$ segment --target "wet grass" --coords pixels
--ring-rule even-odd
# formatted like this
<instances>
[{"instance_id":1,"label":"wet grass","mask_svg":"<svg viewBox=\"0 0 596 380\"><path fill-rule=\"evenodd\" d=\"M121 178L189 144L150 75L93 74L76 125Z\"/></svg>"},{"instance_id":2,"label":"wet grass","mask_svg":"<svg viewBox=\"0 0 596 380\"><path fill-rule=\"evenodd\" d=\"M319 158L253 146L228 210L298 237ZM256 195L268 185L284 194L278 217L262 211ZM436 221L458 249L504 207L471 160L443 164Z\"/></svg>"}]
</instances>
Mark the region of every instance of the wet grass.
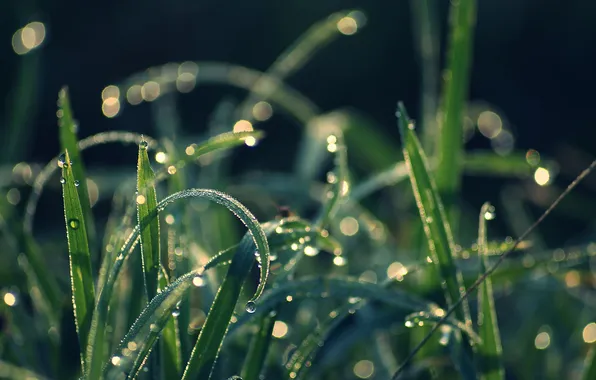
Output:
<instances>
[{"instance_id":1,"label":"wet grass","mask_svg":"<svg viewBox=\"0 0 596 380\"><path fill-rule=\"evenodd\" d=\"M161 88L153 100L157 136L111 131L80 139L66 88L59 95L59 131L62 153L29 175L30 194L22 209L11 194L16 185L6 185L0 198L0 240L9 269L2 271L0 378L77 379L279 379L410 378L469 379L592 378L596 367L595 353L587 344L595 341L592 261L596 253L593 235L576 240L574 246L545 248L535 225L516 241L488 223L502 214L487 203L473 212L462 198L461 176L508 178L524 196L507 196L502 213L513 221L511 231L528 216L520 205L530 200L538 182L557 194L540 175L555 163L524 152L466 151L463 140L475 15L475 0L453 2L446 82L442 84L441 106L433 91L424 96L419 127L400 102L396 121L402 141L395 142L373 122L352 110L323 113L307 98L284 82L327 44L364 27L364 15L358 11L341 12L315 24L264 73L226 63L187 62L152 68L110 87L113 99L103 101L118 114L152 96L152 87ZM254 175L238 176L229 168L238 151L248 152L268 148L267 122L272 113L284 115L303 126L297 156L274 157L293 163L294 171L276 174L264 168ZM177 110L170 94L189 92L202 83L219 83L247 89L248 97L240 103L223 102L202 135L179 137ZM125 155L119 167L103 177L82 163L87 149L113 143L137 146L137 162ZM63 201L65 225L42 236L32 230L42 196ZM420 19L420 41L438 41L431 2L422 1L413 14ZM432 90L438 56L420 47L425 69L422 93ZM562 193L566 203L575 203L573 189L590 171L586 171ZM107 221L97 216L99 194L110 206ZM286 202L292 211L277 207Z\"/></svg>"}]
</instances>

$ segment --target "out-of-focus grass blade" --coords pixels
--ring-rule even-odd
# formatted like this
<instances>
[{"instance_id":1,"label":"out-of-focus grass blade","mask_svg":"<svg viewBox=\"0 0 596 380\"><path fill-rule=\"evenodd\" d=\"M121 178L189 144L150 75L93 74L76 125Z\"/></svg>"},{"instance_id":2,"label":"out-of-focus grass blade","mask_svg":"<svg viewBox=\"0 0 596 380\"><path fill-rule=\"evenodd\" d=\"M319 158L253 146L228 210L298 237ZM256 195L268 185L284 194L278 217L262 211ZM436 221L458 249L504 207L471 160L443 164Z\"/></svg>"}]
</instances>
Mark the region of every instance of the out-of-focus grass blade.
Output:
<instances>
[{"instance_id":1,"label":"out-of-focus grass blade","mask_svg":"<svg viewBox=\"0 0 596 380\"><path fill-rule=\"evenodd\" d=\"M27 379L46 380L47 378L36 373L26 368L23 368L2 360L0 360L0 376L5 379Z\"/></svg>"},{"instance_id":2,"label":"out-of-focus grass blade","mask_svg":"<svg viewBox=\"0 0 596 380\"><path fill-rule=\"evenodd\" d=\"M82 194L80 201L89 242L93 248L96 239L94 222L91 208L86 180L85 168L80 154L76 135L78 127L74 119L71 107L67 88L63 87L59 93L58 102L59 107L58 114L58 121L60 133L60 140L62 151L68 150L71 161L75 163L71 167L74 175L79 184L79 194Z\"/></svg>"},{"instance_id":3,"label":"out-of-focus grass blade","mask_svg":"<svg viewBox=\"0 0 596 380\"><path fill-rule=\"evenodd\" d=\"M86 352L86 361L89 367L88 380L100 379L105 352L105 334L109 302L112 296L115 283L124 262L139 242L140 229L137 225L120 250L112 267L106 283L100 292L93 316L92 327L89 334L89 341ZM240 202L228 195L215 190L205 189L188 189L171 195L160 201L155 212L149 215L144 222L148 223L169 205L177 201L188 198L203 198L225 206L245 224L254 238L261 267L261 281L251 300L253 303L262 293L269 275L270 256L266 238L255 217Z\"/></svg>"},{"instance_id":4,"label":"out-of-focus grass blade","mask_svg":"<svg viewBox=\"0 0 596 380\"><path fill-rule=\"evenodd\" d=\"M462 0L451 3L450 15L451 19L449 47L446 70L443 76L445 80L441 102L441 116L438 149L439 160L436 175L437 188L441 197L445 201L446 213L452 223L455 222L452 212L454 202L461 185L461 178L463 154L463 113L466 106L469 88L470 69L472 57L473 36L476 19L476 0Z\"/></svg>"},{"instance_id":5,"label":"out-of-focus grass blade","mask_svg":"<svg viewBox=\"0 0 596 380\"><path fill-rule=\"evenodd\" d=\"M453 259L455 248L448 220L433 180L430 176L426 157L415 134L412 121L409 119L404 106L400 103L398 107L398 124L402 138L403 152L417 205L427 238L432 260L444 282L445 297L449 306L459 299L464 290L462 276L455 264ZM464 301L461 308L456 312L457 318L467 323L471 322L468 304Z\"/></svg>"},{"instance_id":6,"label":"out-of-focus grass blade","mask_svg":"<svg viewBox=\"0 0 596 380\"><path fill-rule=\"evenodd\" d=\"M84 360L83 349L87 346L92 317L92 312L95 302L95 293L91 260L83 210L81 204L76 181L74 177L68 149L61 161L62 167L63 197L70 265L70 271L75 319L81 352L82 363L85 370L87 364ZM85 193L82 197L89 197Z\"/></svg>"},{"instance_id":7,"label":"out-of-focus grass blade","mask_svg":"<svg viewBox=\"0 0 596 380\"><path fill-rule=\"evenodd\" d=\"M502 364L502 349L493 294L491 278L487 277L479 287L478 302L478 324L481 341L477 348L479 364L480 379L484 380L499 380L504 379L504 370ZM480 267L480 274L484 273L488 267L487 246L486 221L493 218L494 208L489 203L485 203L481 209L479 221L478 244Z\"/></svg>"},{"instance_id":8,"label":"out-of-focus grass blade","mask_svg":"<svg viewBox=\"0 0 596 380\"><path fill-rule=\"evenodd\" d=\"M182 369L181 349L179 340L177 319L173 316L169 317L163 330L160 342L161 346L162 364L162 379L176 379L180 377ZM160 293L164 292L169 284L169 280L165 269L161 266L161 274L159 280L159 285ZM200 285L203 280L201 279L196 279L195 285Z\"/></svg>"},{"instance_id":9,"label":"out-of-focus grass blade","mask_svg":"<svg viewBox=\"0 0 596 380\"><path fill-rule=\"evenodd\" d=\"M251 234L246 234L238 247L225 277L215 297L185 370L182 379L209 379L218 356L224 338L228 328L245 279L249 272L255 257L255 249L259 245L268 245L262 233L263 242L253 241ZM250 300L245 307L248 312L254 312L256 307L254 301Z\"/></svg>"},{"instance_id":10,"label":"out-of-focus grass blade","mask_svg":"<svg viewBox=\"0 0 596 380\"><path fill-rule=\"evenodd\" d=\"M321 228L325 228L334 217L336 212L348 196L350 187L348 176L347 149L343 140L342 134L332 134L327 137L328 150L334 153L335 157L335 172L328 173L327 177L327 181L330 185L331 189L327 191L322 210L315 224Z\"/></svg>"},{"instance_id":11,"label":"out-of-focus grass blade","mask_svg":"<svg viewBox=\"0 0 596 380\"><path fill-rule=\"evenodd\" d=\"M309 61L314 54L340 35L341 31L339 22L343 19L351 19L344 22L353 24L354 32L365 25L364 15L360 12L354 11L342 11L333 14L311 26L296 42L289 47L281 54L267 71L266 75L276 78L280 81L300 69L303 65ZM252 110L254 105L260 98L266 100L269 94L274 93L277 89L269 84L265 77L253 84L253 86L248 97L240 106L241 114L241 118L246 119L252 119Z\"/></svg>"},{"instance_id":12,"label":"out-of-focus grass blade","mask_svg":"<svg viewBox=\"0 0 596 380\"><path fill-rule=\"evenodd\" d=\"M397 112L399 129L402 139L404 159L407 165L414 195L427 240L432 261L440 276L445 298L449 307L455 303L462 295L465 290L462 274L455 265L454 258L455 246L451 232L450 225L440 197L433 180L429 174L429 166L423 150L414 131L414 124L409 118L403 104L399 103ZM465 337L461 344L466 353L456 354L462 373L471 374L470 364L466 357L471 351L469 343ZM456 319L460 320L471 327L471 321L468 302L464 300L459 308L455 311ZM452 347L461 346L458 344Z\"/></svg>"},{"instance_id":13,"label":"out-of-focus grass blade","mask_svg":"<svg viewBox=\"0 0 596 380\"><path fill-rule=\"evenodd\" d=\"M143 141L139 144L138 161L137 188L137 199L136 197L138 222L140 227L140 243L145 283L145 290L149 300L155 297L157 290L158 274L160 266L159 222L159 218L153 218L150 223L144 224L144 220L151 214L154 213L157 207L157 198L154 183L155 175L150 164L147 152L147 143Z\"/></svg>"},{"instance_id":14,"label":"out-of-focus grass blade","mask_svg":"<svg viewBox=\"0 0 596 380\"><path fill-rule=\"evenodd\" d=\"M592 346L588 353L584 364L585 366L582 376L581 380L592 380L596 378L596 346Z\"/></svg>"},{"instance_id":15,"label":"out-of-focus grass blade","mask_svg":"<svg viewBox=\"0 0 596 380\"><path fill-rule=\"evenodd\" d=\"M272 336L273 327L277 318L275 312L272 312L267 315L261 317L258 325L258 329L253 338L241 372L241 378L244 380L258 380L263 368Z\"/></svg>"}]
</instances>

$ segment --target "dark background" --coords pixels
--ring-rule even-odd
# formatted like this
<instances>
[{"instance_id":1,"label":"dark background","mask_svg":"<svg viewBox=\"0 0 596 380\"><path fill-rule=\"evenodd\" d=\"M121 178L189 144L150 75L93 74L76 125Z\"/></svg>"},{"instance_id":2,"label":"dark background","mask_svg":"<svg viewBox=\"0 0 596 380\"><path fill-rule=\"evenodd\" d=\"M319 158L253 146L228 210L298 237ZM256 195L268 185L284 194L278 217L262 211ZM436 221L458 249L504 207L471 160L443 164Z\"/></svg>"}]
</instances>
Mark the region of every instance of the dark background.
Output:
<instances>
[{"instance_id":1,"label":"dark background","mask_svg":"<svg viewBox=\"0 0 596 380\"><path fill-rule=\"evenodd\" d=\"M366 27L353 36L340 38L322 50L288 82L308 97L325 112L341 107L354 107L368 115L398 140L394 117L395 101L403 100L413 115L418 115L420 95L420 62L414 43L411 8L408 1L221 1L208 0L138 1L29 1L3 0L0 5L0 66L0 94L6 100L0 120L8 122L17 101L15 83L20 68L35 54L39 57L38 80L33 101L27 112L28 144L17 150L6 164L21 161L46 162L59 148L55 117L57 93L64 84L69 86L76 117L80 122L79 137L85 137L101 131L119 129L151 134L153 129L150 106L127 107L115 119L106 119L101 112L101 90L151 66L188 60L225 61L265 71L279 54L314 23L339 10L357 8L364 12L368 21ZM562 2L553 0L480 0L474 50L470 100L487 102L505 118L516 139L515 146L521 151L532 148L561 162L561 184L568 183L592 157L595 136L594 119L596 48L596 2L584 0ZM235 89L209 85L197 87L192 93L179 96L183 130L190 135L205 131L207 121L216 104L229 94L241 100L244 93ZM10 44L12 33L32 20L46 24L47 36L42 47L24 56L15 55ZM464 196L477 203L496 197L495 182L465 179ZM442 35L441 54L444 58L448 2L438 1L437 26ZM280 124L280 133L274 134L282 146L291 143L296 130ZM91 157L94 163L121 163L119 154ZM468 148L486 148L490 146L486 138L473 138ZM5 139L1 143L5 150L14 142Z\"/></svg>"}]
</instances>

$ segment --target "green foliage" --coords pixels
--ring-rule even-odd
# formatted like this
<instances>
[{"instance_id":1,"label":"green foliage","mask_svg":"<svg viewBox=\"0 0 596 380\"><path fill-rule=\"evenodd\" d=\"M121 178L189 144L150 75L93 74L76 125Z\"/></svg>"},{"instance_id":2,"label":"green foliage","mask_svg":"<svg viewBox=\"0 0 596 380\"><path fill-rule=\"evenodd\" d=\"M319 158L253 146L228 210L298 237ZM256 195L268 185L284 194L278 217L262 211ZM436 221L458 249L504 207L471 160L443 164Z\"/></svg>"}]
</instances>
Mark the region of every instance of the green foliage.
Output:
<instances>
[{"instance_id":1,"label":"green foliage","mask_svg":"<svg viewBox=\"0 0 596 380\"><path fill-rule=\"evenodd\" d=\"M476 1L451 1L451 25L441 108L438 103L438 46L426 51L423 41L439 41L434 1L415 2L412 8L423 67L421 137L401 102L397 113L401 145L369 118L353 110L337 110L323 114L311 100L286 84L288 79L334 39L360 31L365 19L361 11L339 12L317 23L263 73L228 63L209 62L170 64L135 73L118 85L118 100L126 113L124 94L152 81L160 85L161 92L153 102L157 138L121 131L104 132L79 140L67 89L59 94L59 134L62 153L37 173L24 211L14 206L4 188L0 198L0 246L15 266L1 273L11 285L1 291L0 318L0 377L52 379L237 379L314 379L432 377L497 380L512 377L566 378L581 361L584 380L594 378L596 354L575 341L593 341L594 332L584 295L592 276L589 265L596 253L596 245L589 237L569 247L546 249L535 234L517 244L496 225L488 241L486 222L496 217L493 206L483 205L476 236L476 205L461 198L461 176L506 177L513 183L532 183L538 164L521 150L505 156L488 150L465 151L463 118L467 102ZM273 112L288 115L303 128L296 155L276 155L272 160L294 160L294 169L287 173L264 172L233 174L232 152L276 145L259 127ZM172 91L185 92L202 83L220 83L248 90L243 102L223 101L201 135L184 136ZM45 234L33 233L34 219L43 190L51 194L55 171L60 170L67 239L42 219ZM139 144L135 181L134 158L123 154L121 164L108 173L84 168L80 153L84 150L110 143ZM107 221L94 218L93 186L111 206ZM504 197L516 206L533 197L521 185ZM7 136L19 135L17 126L25 117L21 106L16 109ZM522 207L514 206L510 224L514 230L525 215ZM291 211L280 211L274 206L289 203ZM553 298L564 307L551 308ZM101 246L95 232L104 234ZM544 167L556 167L547 158Z\"/></svg>"}]
</instances>

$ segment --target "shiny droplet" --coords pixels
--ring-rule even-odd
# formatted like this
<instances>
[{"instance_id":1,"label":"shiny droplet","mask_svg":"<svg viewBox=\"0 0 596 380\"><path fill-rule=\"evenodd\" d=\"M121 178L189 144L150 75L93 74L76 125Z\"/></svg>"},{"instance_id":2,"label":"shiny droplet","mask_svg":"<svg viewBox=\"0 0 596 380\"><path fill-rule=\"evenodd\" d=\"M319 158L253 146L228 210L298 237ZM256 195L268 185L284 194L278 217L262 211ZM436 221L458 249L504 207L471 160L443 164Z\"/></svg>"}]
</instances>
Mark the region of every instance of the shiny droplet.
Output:
<instances>
[{"instance_id":1,"label":"shiny droplet","mask_svg":"<svg viewBox=\"0 0 596 380\"><path fill-rule=\"evenodd\" d=\"M255 302L251 301L248 301L246 305L246 311L249 313L254 313L256 310L256 306Z\"/></svg>"},{"instance_id":2,"label":"shiny droplet","mask_svg":"<svg viewBox=\"0 0 596 380\"><path fill-rule=\"evenodd\" d=\"M75 230L79 228L80 224L79 220L73 218L68 221L69 228L70 227Z\"/></svg>"},{"instance_id":3,"label":"shiny droplet","mask_svg":"<svg viewBox=\"0 0 596 380\"><path fill-rule=\"evenodd\" d=\"M172 311L172 316L174 317L178 317L180 314L180 310L177 308Z\"/></svg>"},{"instance_id":4,"label":"shiny droplet","mask_svg":"<svg viewBox=\"0 0 596 380\"><path fill-rule=\"evenodd\" d=\"M80 181L79 180L75 180L74 183L75 186L78 187L80 186Z\"/></svg>"},{"instance_id":5,"label":"shiny droplet","mask_svg":"<svg viewBox=\"0 0 596 380\"><path fill-rule=\"evenodd\" d=\"M148 145L147 141L143 140L139 143L139 147L142 149L147 149Z\"/></svg>"},{"instance_id":6,"label":"shiny droplet","mask_svg":"<svg viewBox=\"0 0 596 380\"><path fill-rule=\"evenodd\" d=\"M65 184L66 181L64 177L61 177L60 179L60 183L63 184Z\"/></svg>"},{"instance_id":7,"label":"shiny droplet","mask_svg":"<svg viewBox=\"0 0 596 380\"><path fill-rule=\"evenodd\" d=\"M60 167L64 167L68 166L66 162L66 157L64 153L62 153L58 158L58 166Z\"/></svg>"}]
</instances>

